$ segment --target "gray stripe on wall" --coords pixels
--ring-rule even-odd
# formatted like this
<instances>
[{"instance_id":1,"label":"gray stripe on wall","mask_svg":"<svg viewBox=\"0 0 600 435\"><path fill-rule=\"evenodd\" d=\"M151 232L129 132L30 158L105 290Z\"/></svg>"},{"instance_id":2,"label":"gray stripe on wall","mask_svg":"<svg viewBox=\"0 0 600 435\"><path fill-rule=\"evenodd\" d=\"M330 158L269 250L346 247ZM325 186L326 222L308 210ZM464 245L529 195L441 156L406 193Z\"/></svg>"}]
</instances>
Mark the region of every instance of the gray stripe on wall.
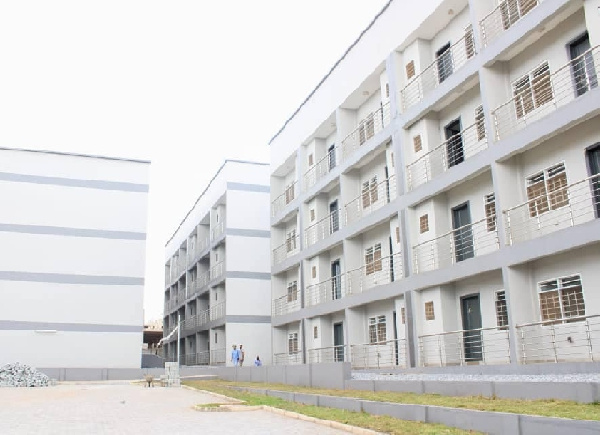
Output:
<instances>
[{"instance_id":1,"label":"gray stripe on wall","mask_svg":"<svg viewBox=\"0 0 600 435\"><path fill-rule=\"evenodd\" d=\"M227 185L227 190L249 191L256 192L263 192L270 193L270 186L261 185L253 184L238 183L228 182Z\"/></svg>"},{"instance_id":2,"label":"gray stripe on wall","mask_svg":"<svg viewBox=\"0 0 600 435\"><path fill-rule=\"evenodd\" d=\"M144 277L109 276L86 275L47 273L26 272L8 271L0 271L0 280L7 281L18 281L75 284L108 285L144 285Z\"/></svg>"},{"instance_id":3,"label":"gray stripe on wall","mask_svg":"<svg viewBox=\"0 0 600 435\"><path fill-rule=\"evenodd\" d=\"M0 180L3 181L27 183L73 187L89 188L94 189L133 192L148 192L150 187L146 184L141 184L125 182L120 182L100 180L92 180L76 179L35 175L0 172Z\"/></svg>"},{"instance_id":4,"label":"gray stripe on wall","mask_svg":"<svg viewBox=\"0 0 600 435\"><path fill-rule=\"evenodd\" d=\"M226 323L271 323L271 316L249 315L226 315Z\"/></svg>"},{"instance_id":5,"label":"gray stripe on wall","mask_svg":"<svg viewBox=\"0 0 600 435\"><path fill-rule=\"evenodd\" d=\"M0 320L0 330L29 330L52 331L85 332L143 332L143 326L139 325L121 325L99 324L73 323L36 322L22 321Z\"/></svg>"},{"instance_id":6,"label":"gray stripe on wall","mask_svg":"<svg viewBox=\"0 0 600 435\"><path fill-rule=\"evenodd\" d=\"M228 228L225 233L230 236L256 237L263 238L270 238L270 231L266 230L247 229L235 228Z\"/></svg>"},{"instance_id":7,"label":"gray stripe on wall","mask_svg":"<svg viewBox=\"0 0 600 435\"><path fill-rule=\"evenodd\" d=\"M39 234L65 236L76 237L85 237L109 239L130 240L146 240L146 234L139 232L104 230L79 228L35 225L7 224L0 223L0 232L11 232L33 234Z\"/></svg>"},{"instance_id":8,"label":"gray stripe on wall","mask_svg":"<svg viewBox=\"0 0 600 435\"><path fill-rule=\"evenodd\" d=\"M229 278L253 279L266 280L271 280L271 274L269 273L256 272L242 271L226 271L226 277Z\"/></svg>"}]
</instances>

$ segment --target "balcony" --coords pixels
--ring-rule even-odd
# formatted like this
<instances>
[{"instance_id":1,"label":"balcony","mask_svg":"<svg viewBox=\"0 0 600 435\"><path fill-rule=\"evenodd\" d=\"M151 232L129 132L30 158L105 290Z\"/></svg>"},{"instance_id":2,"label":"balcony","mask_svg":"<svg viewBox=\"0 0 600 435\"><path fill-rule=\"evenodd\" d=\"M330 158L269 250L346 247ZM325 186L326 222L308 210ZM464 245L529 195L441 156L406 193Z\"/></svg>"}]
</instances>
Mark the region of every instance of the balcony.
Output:
<instances>
[{"instance_id":1,"label":"balcony","mask_svg":"<svg viewBox=\"0 0 600 435\"><path fill-rule=\"evenodd\" d=\"M600 173L566 186L538 196L503 212L506 228L507 240L510 245L542 236L570 227L594 220L600 215Z\"/></svg>"},{"instance_id":2,"label":"balcony","mask_svg":"<svg viewBox=\"0 0 600 435\"><path fill-rule=\"evenodd\" d=\"M496 131L496 140L501 140L524 128L528 125L539 120L550 113L593 89L598 87L598 65L600 65L600 46L596 46L572 60L551 74L547 64L542 65L532 72L532 79L526 76L518 81L519 89L515 91L514 97L495 109L492 113Z\"/></svg>"},{"instance_id":3,"label":"balcony","mask_svg":"<svg viewBox=\"0 0 600 435\"><path fill-rule=\"evenodd\" d=\"M280 212L297 197L297 182L295 181L284 188L284 192L272 201L271 210L271 217L275 217Z\"/></svg>"},{"instance_id":4,"label":"balcony","mask_svg":"<svg viewBox=\"0 0 600 435\"><path fill-rule=\"evenodd\" d=\"M208 311L209 311L209 317L210 321L212 321L219 320L224 318L226 314L226 305L225 301L223 301L218 303L211 306Z\"/></svg>"},{"instance_id":5,"label":"balcony","mask_svg":"<svg viewBox=\"0 0 600 435\"><path fill-rule=\"evenodd\" d=\"M224 276L225 266L225 262L221 261L210 268L210 281L212 281L220 278Z\"/></svg>"},{"instance_id":6,"label":"balcony","mask_svg":"<svg viewBox=\"0 0 600 435\"><path fill-rule=\"evenodd\" d=\"M188 264L188 268L192 266L199 260L200 256L203 252L210 244L210 240L208 237L203 239L198 239L196 243L193 248L189 248L187 254Z\"/></svg>"},{"instance_id":7,"label":"balcony","mask_svg":"<svg viewBox=\"0 0 600 435\"><path fill-rule=\"evenodd\" d=\"M431 240L419 244L413 247L414 273L421 273L442 268L478 256L484 255L499 249L499 240L496 225L496 216L492 215L486 218L471 224L466 225L448 232Z\"/></svg>"},{"instance_id":8,"label":"balcony","mask_svg":"<svg viewBox=\"0 0 600 435\"><path fill-rule=\"evenodd\" d=\"M274 365L290 365L301 364L303 363L302 352L298 351L292 351L294 352L278 353L274 354Z\"/></svg>"},{"instance_id":9,"label":"balcony","mask_svg":"<svg viewBox=\"0 0 600 435\"><path fill-rule=\"evenodd\" d=\"M327 216L306 228L304 233L305 239L305 248L313 245L320 241L325 239L340 229L339 210L335 210Z\"/></svg>"},{"instance_id":10,"label":"balcony","mask_svg":"<svg viewBox=\"0 0 600 435\"><path fill-rule=\"evenodd\" d=\"M435 366L459 366L471 364L507 364L511 363L510 352L509 332L507 327L493 327L468 330L462 330L419 336L420 365L424 367Z\"/></svg>"},{"instance_id":11,"label":"balcony","mask_svg":"<svg viewBox=\"0 0 600 435\"><path fill-rule=\"evenodd\" d=\"M480 25L483 47L487 46L499 37L512 26L541 2L541 0L504 0L499 3L498 6L480 21Z\"/></svg>"},{"instance_id":12,"label":"balcony","mask_svg":"<svg viewBox=\"0 0 600 435\"><path fill-rule=\"evenodd\" d=\"M371 113L361 120L356 128L342 140L342 160L346 161L357 149L374 136L381 131L390 123L390 102L381 105L380 108Z\"/></svg>"},{"instance_id":13,"label":"balcony","mask_svg":"<svg viewBox=\"0 0 600 435\"><path fill-rule=\"evenodd\" d=\"M362 193L345 205L345 224L348 225L359 220L363 217L384 206L396 198L396 179L393 175L388 178L376 184L371 183L367 186L368 182L364 182Z\"/></svg>"},{"instance_id":14,"label":"balcony","mask_svg":"<svg viewBox=\"0 0 600 435\"><path fill-rule=\"evenodd\" d=\"M344 362L348 360L348 353L346 345L338 345L336 346L332 346L312 349L308 349L308 363L317 363L340 362Z\"/></svg>"},{"instance_id":15,"label":"balcony","mask_svg":"<svg viewBox=\"0 0 600 435\"><path fill-rule=\"evenodd\" d=\"M407 181L408 189L412 190L425 183L442 174L452 167L458 165L467 159L486 149L488 145L486 132L483 123L475 123L466 128L459 133L451 137L407 166Z\"/></svg>"},{"instance_id":16,"label":"balcony","mask_svg":"<svg viewBox=\"0 0 600 435\"><path fill-rule=\"evenodd\" d=\"M466 64L469 59L476 55L472 28L469 27L462 38L452 45L443 50L438 52L436 60L423 69L421 73L413 78L401 91L401 97L403 112L420 102L429 94L433 91L450 76Z\"/></svg>"},{"instance_id":17,"label":"balcony","mask_svg":"<svg viewBox=\"0 0 600 435\"><path fill-rule=\"evenodd\" d=\"M600 360L600 315L591 315L529 323L516 326L518 341L518 350L522 364L544 362L565 362L596 361Z\"/></svg>"},{"instance_id":18,"label":"balcony","mask_svg":"<svg viewBox=\"0 0 600 435\"><path fill-rule=\"evenodd\" d=\"M287 238L286 242L279 246L273 250L273 266L281 263L288 258L296 254L300 251L300 240L299 236L295 236Z\"/></svg>"},{"instance_id":19,"label":"balcony","mask_svg":"<svg viewBox=\"0 0 600 435\"><path fill-rule=\"evenodd\" d=\"M300 301L298 298L298 294L297 290L295 294L285 295L274 300L273 299L272 312L272 316L278 316L300 310Z\"/></svg>"},{"instance_id":20,"label":"balcony","mask_svg":"<svg viewBox=\"0 0 600 435\"><path fill-rule=\"evenodd\" d=\"M336 146L329 150L325 156L315 163L316 164L306 171L304 175L304 189L305 191L309 189L313 186L320 180L326 176L332 169L336 167L336 154L338 151L338 147Z\"/></svg>"},{"instance_id":21,"label":"balcony","mask_svg":"<svg viewBox=\"0 0 600 435\"><path fill-rule=\"evenodd\" d=\"M401 279L403 275L402 262L402 256L400 252L393 255L381 258L376 258L374 262L346 272L328 279L319 283L308 286L305 291L305 305L308 307L343 298L353 294L358 294L368 290L376 286L386 284Z\"/></svg>"},{"instance_id":22,"label":"balcony","mask_svg":"<svg viewBox=\"0 0 600 435\"><path fill-rule=\"evenodd\" d=\"M207 286L209 280L210 270L199 275L194 281L190 281L190 283L188 286L188 290L187 297L188 299L197 295L200 294L203 289Z\"/></svg>"},{"instance_id":23,"label":"balcony","mask_svg":"<svg viewBox=\"0 0 600 435\"><path fill-rule=\"evenodd\" d=\"M184 355L182 359L183 363L187 366L202 365L210 365L210 351L203 351L196 353L188 354Z\"/></svg>"},{"instance_id":24,"label":"balcony","mask_svg":"<svg viewBox=\"0 0 600 435\"><path fill-rule=\"evenodd\" d=\"M208 323L210 316L210 310L205 310L201 312L188 318L181 322L182 330L186 332L192 331Z\"/></svg>"},{"instance_id":25,"label":"balcony","mask_svg":"<svg viewBox=\"0 0 600 435\"><path fill-rule=\"evenodd\" d=\"M225 365L226 363L226 353L227 355L226 349L215 349L210 351L210 364L213 365Z\"/></svg>"},{"instance_id":26,"label":"balcony","mask_svg":"<svg viewBox=\"0 0 600 435\"><path fill-rule=\"evenodd\" d=\"M221 236L224 232L224 223L223 221L219 223L212 229L211 230L211 236L210 241L212 242L214 241Z\"/></svg>"},{"instance_id":27,"label":"balcony","mask_svg":"<svg viewBox=\"0 0 600 435\"><path fill-rule=\"evenodd\" d=\"M382 342L351 345L351 365L353 369L372 369L400 367L407 368L406 347L406 339L397 339Z\"/></svg>"}]
</instances>

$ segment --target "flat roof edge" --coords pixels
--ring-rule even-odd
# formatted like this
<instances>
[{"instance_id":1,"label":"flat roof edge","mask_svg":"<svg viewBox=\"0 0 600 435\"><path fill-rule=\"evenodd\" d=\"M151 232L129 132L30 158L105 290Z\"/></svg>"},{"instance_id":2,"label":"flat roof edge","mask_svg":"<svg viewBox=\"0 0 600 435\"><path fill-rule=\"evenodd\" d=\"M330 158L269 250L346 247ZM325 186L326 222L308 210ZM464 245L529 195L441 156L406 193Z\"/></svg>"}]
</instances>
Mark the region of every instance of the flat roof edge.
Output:
<instances>
[{"instance_id":1,"label":"flat roof edge","mask_svg":"<svg viewBox=\"0 0 600 435\"><path fill-rule=\"evenodd\" d=\"M80 153L68 152L48 150L39 150L23 148L15 148L0 146L0 151L15 151L48 154L70 156L90 158L118 161L123 161L137 163L147 164L151 164L150 160L128 158L122 157L117 157Z\"/></svg>"}]
</instances>

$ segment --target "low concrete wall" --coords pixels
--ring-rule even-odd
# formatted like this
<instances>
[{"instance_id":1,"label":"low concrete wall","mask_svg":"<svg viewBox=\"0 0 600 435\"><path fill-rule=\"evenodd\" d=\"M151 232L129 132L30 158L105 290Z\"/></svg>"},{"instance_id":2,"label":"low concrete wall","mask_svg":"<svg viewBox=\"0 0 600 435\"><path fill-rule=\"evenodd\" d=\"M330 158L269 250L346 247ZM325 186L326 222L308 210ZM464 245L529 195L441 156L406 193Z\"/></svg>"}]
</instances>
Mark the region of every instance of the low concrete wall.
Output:
<instances>
[{"instance_id":1,"label":"low concrete wall","mask_svg":"<svg viewBox=\"0 0 600 435\"><path fill-rule=\"evenodd\" d=\"M37 370L58 381L100 381L123 380L137 380L141 379L148 374L158 377L165 374L165 368L116 369L96 368L39 368ZM215 368L203 367L184 367L180 367L180 376L183 377L213 375L217 374Z\"/></svg>"}]
</instances>

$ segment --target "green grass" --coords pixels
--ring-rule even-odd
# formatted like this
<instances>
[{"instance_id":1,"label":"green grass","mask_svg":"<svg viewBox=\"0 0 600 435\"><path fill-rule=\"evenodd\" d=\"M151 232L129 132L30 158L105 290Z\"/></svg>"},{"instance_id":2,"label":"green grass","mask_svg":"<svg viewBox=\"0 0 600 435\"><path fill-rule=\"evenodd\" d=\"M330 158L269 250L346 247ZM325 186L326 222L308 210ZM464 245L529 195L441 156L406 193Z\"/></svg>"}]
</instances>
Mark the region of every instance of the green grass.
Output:
<instances>
[{"instance_id":1,"label":"green grass","mask_svg":"<svg viewBox=\"0 0 600 435\"><path fill-rule=\"evenodd\" d=\"M212 392L245 401L245 404L250 406L265 405L325 420L329 420L390 434L399 435L414 435L418 434L433 435L447 435L476 434L480 432L468 431L448 427L443 425L399 420L391 417L374 415L331 408L311 406L286 401L278 398L266 396L256 393L243 392L228 388L232 386L258 386L254 384L234 383L222 381L184 381L183 384L195 388Z\"/></svg>"},{"instance_id":2,"label":"green grass","mask_svg":"<svg viewBox=\"0 0 600 435\"><path fill-rule=\"evenodd\" d=\"M197 388L212 382L215 387L221 388L225 395L231 395L231 386L238 386L305 393L358 398L366 400L397 403L429 405L487 411L512 413L552 417L557 417L580 420L600 420L600 403L583 404L571 401L557 400L523 400L490 398L478 396L474 397L452 397L433 394L400 393L383 391L379 392L352 390L334 390L311 388L279 384L252 383L217 381L195 381L188 384Z\"/></svg>"}]
</instances>

